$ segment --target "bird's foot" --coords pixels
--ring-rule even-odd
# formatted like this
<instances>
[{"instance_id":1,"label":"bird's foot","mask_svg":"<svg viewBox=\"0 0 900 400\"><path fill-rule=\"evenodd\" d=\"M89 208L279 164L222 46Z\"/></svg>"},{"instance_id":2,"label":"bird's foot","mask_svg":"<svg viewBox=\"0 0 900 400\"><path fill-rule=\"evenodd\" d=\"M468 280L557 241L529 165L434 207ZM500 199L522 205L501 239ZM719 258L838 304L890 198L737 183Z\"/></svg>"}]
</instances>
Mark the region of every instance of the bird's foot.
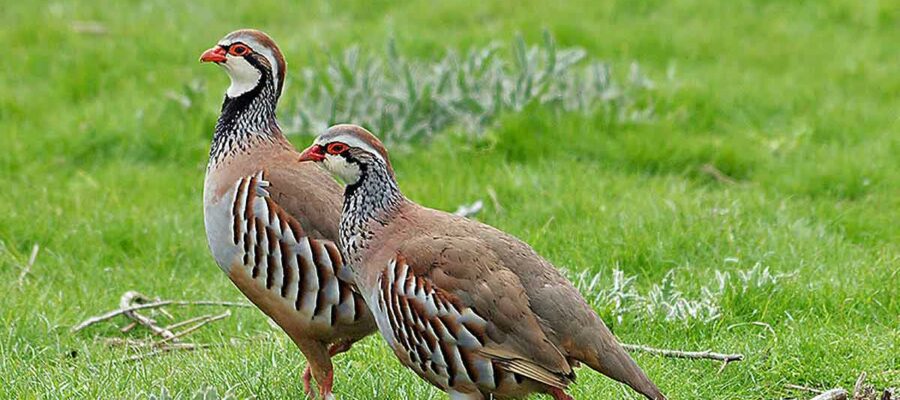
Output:
<instances>
[{"instance_id":1,"label":"bird's foot","mask_svg":"<svg viewBox=\"0 0 900 400\"><path fill-rule=\"evenodd\" d=\"M333 392L333 371L329 371L323 380L324 382L320 383L320 398L324 400L334 400L335 398Z\"/></svg>"}]
</instances>

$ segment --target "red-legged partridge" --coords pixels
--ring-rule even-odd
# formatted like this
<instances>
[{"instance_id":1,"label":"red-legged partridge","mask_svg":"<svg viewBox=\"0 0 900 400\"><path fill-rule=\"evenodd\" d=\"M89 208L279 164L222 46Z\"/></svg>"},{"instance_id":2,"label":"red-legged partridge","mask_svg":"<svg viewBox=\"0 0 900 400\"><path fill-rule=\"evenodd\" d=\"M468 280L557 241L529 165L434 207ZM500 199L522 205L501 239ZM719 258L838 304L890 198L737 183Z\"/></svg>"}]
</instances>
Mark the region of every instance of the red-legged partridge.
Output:
<instances>
[{"instance_id":1,"label":"red-legged partridge","mask_svg":"<svg viewBox=\"0 0 900 400\"><path fill-rule=\"evenodd\" d=\"M658 400L666 398L622 348L614 336L568 280L523 241L479 222L420 206L405 198L399 189L385 147L367 130L353 125L338 125L328 130L303 152L300 160L320 162L347 183L340 226L340 248L377 323L380 332L401 362L433 385L449 393L451 399L471 399L520 397L535 392L549 393L556 399L570 399L564 390L576 378L572 368L580 362L633 388L648 398Z\"/></svg>"},{"instance_id":2,"label":"red-legged partridge","mask_svg":"<svg viewBox=\"0 0 900 400\"><path fill-rule=\"evenodd\" d=\"M364 301L350 284L338 277L346 274L341 255L334 241L338 239L342 188L324 171L314 164L297 162L299 155L282 133L276 121L275 109L284 83L285 63L281 53L271 38L257 30L239 30L229 34L201 56L201 62L213 62L225 68L231 80L215 130L204 186L204 211L206 231L210 249L217 263L244 294L287 333L305 355L308 363L303 379L305 392L310 393L310 375L316 379L321 396L331 399L333 376L331 357L349 348L352 343L375 331L376 325Z\"/></svg>"}]
</instances>

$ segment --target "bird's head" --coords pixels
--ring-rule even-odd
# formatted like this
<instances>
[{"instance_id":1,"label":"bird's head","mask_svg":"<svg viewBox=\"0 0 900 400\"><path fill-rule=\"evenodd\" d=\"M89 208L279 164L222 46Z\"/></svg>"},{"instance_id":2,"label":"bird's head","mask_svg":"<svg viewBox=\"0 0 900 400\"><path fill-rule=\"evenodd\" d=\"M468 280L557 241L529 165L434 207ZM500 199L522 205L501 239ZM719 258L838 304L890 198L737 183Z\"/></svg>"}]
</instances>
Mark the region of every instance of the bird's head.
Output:
<instances>
[{"instance_id":1,"label":"bird's head","mask_svg":"<svg viewBox=\"0 0 900 400\"><path fill-rule=\"evenodd\" d=\"M349 185L356 184L367 171L382 170L393 179L394 173L390 163L386 149L379 139L364 128L354 125L343 124L334 126L318 137L311 146L304 150L299 161L308 161L321 162L325 168Z\"/></svg>"},{"instance_id":2,"label":"bird's head","mask_svg":"<svg viewBox=\"0 0 900 400\"><path fill-rule=\"evenodd\" d=\"M223 67L227 72L231 80L231 84L226 93L229 98L235 98L254 89L265 82L266 78L275 84L276 96L280 97L284 81L286 64L281 52L273 40L266 34L260 31L251 29L242 29L230 33L223 38L213 47L204 52L200 58L200 62L213 62Z\"/></svg>"}]
</instances>

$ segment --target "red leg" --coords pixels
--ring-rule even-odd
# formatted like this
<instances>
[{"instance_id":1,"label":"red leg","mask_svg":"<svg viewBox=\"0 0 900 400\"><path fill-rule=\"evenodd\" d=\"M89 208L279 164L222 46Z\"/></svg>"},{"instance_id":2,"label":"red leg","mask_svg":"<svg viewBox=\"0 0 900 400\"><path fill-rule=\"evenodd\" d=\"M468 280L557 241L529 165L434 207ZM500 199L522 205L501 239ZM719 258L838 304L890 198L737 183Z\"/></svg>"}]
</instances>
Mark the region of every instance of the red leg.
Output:
<instances>
[{"instance_id":1,"label":"red leg","mask_svg":"<svg viewBox=\"0 0 900 400\"><path fill-rule=\"evenodd\" d=\"M327 400L334 400L333 389L333 371L329 371L326 376L324 380L320 385L321 390L320 391L320 399Z\"/></svg>"},{"instance_id":2,"label":"red leg","mask_svg":"<svg viewBox=\"0 0 900 400\"><path fill-rule=\"evenodd\" d=\"M575 399L571 396L565 393L566 392L562 389L554 387L552 387L548 389L548 393L552 396L554 400L573 400Z\"/></svg>"},{"instance_id":3,"label":"red leg","mask_svg":"<svg viewBox=\"0 0 900 400\"><path fill-rule=\"evenodd\" d=\"M303 384L304 391L309 399L313 399L313 393L311 387L311 382L312 376L311 369L309 365L307 365L302 376Z\"/></svg>"}]
</instances>

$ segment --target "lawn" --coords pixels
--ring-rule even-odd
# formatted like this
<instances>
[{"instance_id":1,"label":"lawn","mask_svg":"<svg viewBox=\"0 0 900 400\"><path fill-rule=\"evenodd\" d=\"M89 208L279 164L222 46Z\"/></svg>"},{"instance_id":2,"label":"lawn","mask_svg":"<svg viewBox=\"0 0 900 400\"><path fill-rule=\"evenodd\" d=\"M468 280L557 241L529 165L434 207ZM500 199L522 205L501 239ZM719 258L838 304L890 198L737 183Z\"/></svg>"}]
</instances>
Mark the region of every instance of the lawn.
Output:
<instances>
[{"instance_id":1,"label":"lawn","mask_svg":"<svg viewBox=\"0 0 900 400\"><path fill-rule=\"evenodd\" d=\"M390 144L400 186L414 201L447 211L482 198L486 206L476 218L519 236L579 281L579 287L622 341L658 347L743 353L746 360L728 365L634 354L638 362L672 399L763 399L811 396L783 388L788 383L820 388L851 387L862 370L878 388L900 384L900 2L870 0L756 1L677 0L540 2L318 2L314 4L273 0L233 3L207 1L19 2L4 0L0 14L0 184L0 353L0 398L135 398L161 394L189 397L203 388L243 398L298 398L304 359L288 339L256 309L242 309L190 336L190 340L219 346L194 352L177 352L128 363L114 362L132 353L98 342L97 337L145 337L143 332L119 333L123 318L73 333L69 329L85 318L115 308L122 293L130 289L161 298L243 300L208 254L201 215L202 183L209 143L228 78L220 69L197 63L198 55L232 29L250 26L266 30L278 41L288 60L290 80L280 112L285 118L301 103L300 68L325 65L330 57L352 46L380 55L392 38L403 56L428 63L450 50L463 51L497 42L509 47L519 32L527 43L540 43L545 28L561 48L582 47L592 59L608 61L617 80L626 81L633 62L655 83L646 100L654 106L652 116L638 121L617 119L604 112L557 112L539 104L503 113L480 134L452 125L428 138ZM400 366L378 337L370 337L336 360L336 394L343 399L444 397ZM622 386L583 369L571 393L577 398L637 398ZM19 279L34 245L40 248L30 272ZM186 308L170 310L182 319L208 311ZM290 137L298 147L308 145L314 132ZM695 310L667 313L673 303Z\"/></svg>"}]
</instances>

